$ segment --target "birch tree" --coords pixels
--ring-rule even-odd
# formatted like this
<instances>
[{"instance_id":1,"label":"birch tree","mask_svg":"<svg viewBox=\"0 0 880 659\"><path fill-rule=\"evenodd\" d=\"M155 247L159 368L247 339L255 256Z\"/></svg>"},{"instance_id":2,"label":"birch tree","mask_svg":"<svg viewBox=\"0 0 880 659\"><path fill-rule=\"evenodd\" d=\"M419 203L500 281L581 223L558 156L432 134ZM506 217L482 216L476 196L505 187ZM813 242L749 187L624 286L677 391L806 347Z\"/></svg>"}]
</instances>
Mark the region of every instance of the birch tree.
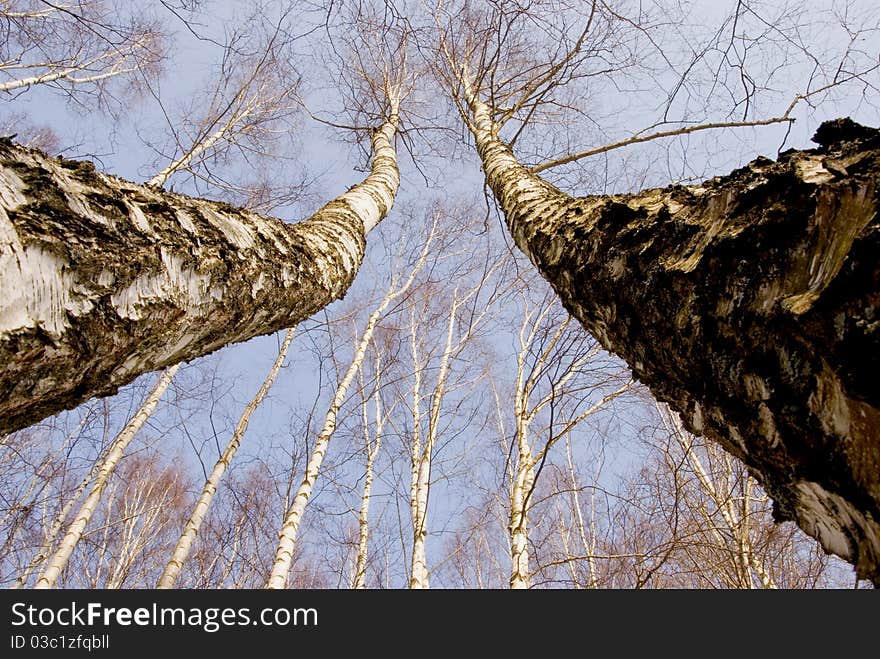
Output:
<instances>
[{"instance_id":1,"label":"birch tree","mask_svg":"<svg viewBox=\"0 0 880 659\"><path fill-rule=\"evenodd\" d=\"M412 532L412 543L410 556L409 587L413 589L429 588L430 582L426 545L428 530L428 507L435 453L443 429L441 423L445 399L456 388L461 387L463 383L451 384L450 377L454 364L475 334L491 316L493 306L504 291L503 287L492 288L492 277L504 262L497 261L485 269L476 283L463 290L456 285L448 304L444 304L437 316L441 330L436 344L424 326L431 300L431 287L422 292L423 297L418 304L410 307L407 330L412 368L409 396L410 434L407 438L410 462L409 495L409 509ZM437 372L436 377L429 377L434 367Z\"/></svg>"},{"instance_id":2,"label":"birch tree","mask_svg":"<svg viewBox=\"0 0 880 659\"><path fill-rule=\"evenodd\" d=\"M362 366L377 326L384 317L391 303L406 294L416 276L427 260L438 219L435 215L434 225L415 264L405 278L394 277L383 297L368 319L356 347L353 358L338 384L311 453L302 481L285 516L279 537L274 564L267 583L267 588L277 589L285 587L292 563L294 547L302 518L321 468L330 441L337 428L337 419L350 387Z\"/></svg>"},{"instance_id":3,"label":"birch tree","mask_svg":"<svg viewBox=\"0 0 880 659\"><path fill-rule=\"evenodd\" d=\"M228 443L207 479L191 514L157 585L160 589L173 587L206 515L222 478L239 447L252 415L265 397L275 380L284 362L294 334L293 329L289 329L284 336L278 355L259 389L242 414Z\"/></svg>"},{"instance_id":4,"label":"birch tree","mask_svg":"<svg viewBox=\"0 0 880 659\"><path fill-rule=\"evenodd\" d=\"M600 547L613 557L603 562L602 580L620 587L653 588L789 588L850 587L853 581L837 573L834 559L823 555L822 549L791 523L780 525L773 522L771 501L742 464L716 444L685 432L675 413L658 404L660 425L645 439L649 452L643 467L635 472L616 500L607 501L613 527L600 541Z\"/></svg>"},{"instance_id":5,"label":"birch tree","mask_svg":"<svg viewBox=\"0 0 880 659\"><path fill-rule=\"evenodd\" d=\"M880 584L880 501L877 497L878 402L870 381L877 364L863 356L880 354L870 301L877 293L876 247L878 155L878 131L845 120L823 123L814 137L819 149L786 152L775 162L762 157L730 175L699 184L615 195L573 196L547 182L518 160L500 132L514 116L520 124L511 141L576 77L595 74L615 53L614 27L634 22L595 2L557 49L543 47L530 59L523 59L524 23L535 20L553 33L567 30L549 15L518 9L505 15L495 41L452 43L451 30L440 34L453 94L479 154L486 179L514 241L552 285L566 307L607 349L625 358L637 378L684 416L687 429L710 437L747 464L775 500L778 519L793 519L828 550L854 563L859 574ZM798 90L780 118L788 120L795 105L847 83L872 85L879 67L874 59L853 44L876 32L862 25L834 62L821 62L807 88ZM750 87L740 96L747 109L758 97ZM747 4L748 11L750 20L765 20ZM747 30L734 27L732 40ZM798 53L809 60L808 48Z\"/></svg>"},{"instance_id":6,"label":"birch tree","mask_svg":"<svg viewBox=\"0 0 880 659\"><path fill-rule=\"evenodd\" d=\"M55 160L7 142L0 146L3 186L3 248L0 258L3 327L0 352L6 365L2 375L2 430L9 431L96 395L107 395L142 373L206 354L224 345L292 326L346 292L363 257L366 233L382 220L392 205L399 181L393 139L398 120L396 99L391 114L372 136L374 156L369 176L306 220L292 225L223 204L164 192L97 173L89 163ZM52 337L52 358L47 357L43 334ZM51 198L52 220L39 200Z\"/></svg>"},{"instance_id":7,"label":"birch tree","mask_svg":"<svg viewBox=\"0 0 880 659\"><path fill-rule=\"evenodd\" d=\"M104 457L88 496L81 506L74 520L68 528L58 547L39 575L35 588L45 589L54 587L96 510L111 477L129 445L155 408L177 370L177 366L173 366L161 373L155 385L146 398L143 404L115 439Z\"/></svg>"},{"instance_id":8,"label":"birch tree","mask_svg":"<svg viewBox=\"0 0 880 659\"><path fill-rule=\"evenodd\" d=\"M196 190L207 189L214 197L260 212L269 212L272 208L294 202L303 195L303 185L276 180L279 149L289 153L296 129L295 120L300 114L300 75L295 66L297 55L293 48L298 39L288 33L294 20L292 7L287 7L277 16L270 16L264 7L259 6L239 25L232 26L225 40L219 61L212 72L212 81L205 89L191 95L179 107L167 108L158 90L154 92L166 118L165 135L162 139L146 140L163 164L147 183L163 188L173 175L186 172ZM246 161L247 180L234 179L223 173Z\"/></svg>"},{"instance_id":9,"label":"birch tree","mask_svg":"<svg viewBox=\"0 0 880 659\"><path fill-rule=\"evenodd\" d=\"M26 0L5 1L0 11L0 22L7 37L0 48L0 91L15 94L38 85L50 86L80 104L92 96L101 100L106 97L109 83L122 79L136 86L138 78L154 76L163 56L163 39L158 22L136 15L120 15L118 9L98 0L86 0L64 5Z\"/></svg>"},{"instance_id":10,"label":"birch tree","mask_svg":"<svg viewBox=\"0 0 880 659\"><path fill-rule=\"evenodd\" d=\"M66 585L80 584L85 587L114 589L145 586L153 582L165 556L172 545L185 513L182 471L177 464L164 462L154 450L146 450L128 458L120 467L119 472L106 489L92 527L84 536L80 549L71 562L71 568L65 581Z\"/></svg>"},{"instance_id":11,"label":"birch tree","mask_svg":"<svg viewBox=\"0 0 880 659\"><path fill-rule=\"evenodd\" d=\"M518 336L519 347L513 397L513 435L509 452L512 458L509 462L509 507L508 530L511 556L510 587L514 589L529 588L533 572L530 563L529 519L538 478L551 450L560 439L567 438L577 426L631 387L628 379L590 404L577 404L589 397L590 390L600 388L604 384L600 379L591 383L585 378L599 354L598 346L568 332L570 317L560 321L554 316L556 300L548 297L533 306L525 302L522 324ZM534 429L535 421L539 419L546 424Z\"/></svg>"},{"instance_id":12,"label":"birch tree","mask_svg":"<svg viewBox=\"0 0 880 659\"><path fill-rule=\"evenodd\" d=\"M376 458L380 450L387 413L383 407L380 389L382 366L381 353L377 350L373 364L374 385L369 397L365 395L366 388L363 378L363 370L358 371L361 381L360 389L362 393L361 408L361 419L364 438L364 451L365 457L364 482L361 497L361 503L358 513L358 538L351 586L355 589L366 589L369 537L370 533L369 516ZM371 399L373 403L373 424L370 424L368 407Z\"/></svg>"},{"instance_id":13,"label":"birch tree","mask_svg":"<svg viewBox=\"0 0 880 659\"><path fill-rule=\"evenodd\" d=\"M49 557L52 548L68 517L84 492L85 492L96 476L103 459L99 458L94 463L86 475L72 492L67 495L67 499L47 530L39 548L23 571L18 576L13 588L21 588L26 584L34 570L42 566Z\"/></svg>"}]
</instances>

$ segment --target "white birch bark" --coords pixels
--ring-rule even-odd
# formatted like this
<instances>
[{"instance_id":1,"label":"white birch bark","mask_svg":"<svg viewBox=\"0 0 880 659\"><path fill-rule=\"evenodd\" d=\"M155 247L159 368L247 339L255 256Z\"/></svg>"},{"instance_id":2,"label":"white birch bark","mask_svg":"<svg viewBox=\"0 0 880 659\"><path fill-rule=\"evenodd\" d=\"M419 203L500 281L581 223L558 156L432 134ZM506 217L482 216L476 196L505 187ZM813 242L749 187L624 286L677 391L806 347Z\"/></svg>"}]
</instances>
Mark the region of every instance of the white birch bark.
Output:
<instances>
[{"instance_id":1,"label":"white birch bark","mask_svg":"<svg viewBox=\"0 0 880 659\"><path fill-rule=\"evenodd\" d=\"M566 437L566 463L571 483L571 505L575 514L576 525L583 553L588 566L588 588L593 589L598 589L598 574L595 557L596 539L595 510L595 491L590 492L590 527L589 540L580 500L579 485L572 456L570 437Z\"/></svg>"},{"instance_id":2,"label":"white birch bark","mask_svg":"<svg viewBox=\"0 0 880 659\"><path fill-rule=\"evenodd\" d=\"M529 392L525 376L525 361L541 319L550 307L546 306L532 325L527 340L524 334L526 327L531 319L528 311L519 335L521 349L517 357L517 367L514 400L514 420L516 452L516 458L510 490L508 529L511 555L511 569L509 583L511 589L527 589L530 584L530 573L528 541L528 512L526 498L533 488L535 480L534 462L528 430L531 418L528 412L528 400Z\"/></svg>"},{"instance_id":3,"label":"white birch bark","mask_svg":"<svg viewBox=\"0 0 880 659\"><path fill-rule=\"evenodd\" d=\"M75 76L82 69L74 68L31 76L19 79L7 81L0 83L0 92L6 92L35 85L48 83L60 80L75 84L85 84L99 81L119 75L135 71L138 67L119 67L99 74Z\"/></svg>"},{"instance_id":4,"label":"white birch bark","mask_svg":"<svg viewBox=\"0 0 880 659\"><path fill-rule=\"evenodd\" d=\"M366 459L364 482L358 519L358 545L352 582L352 589L365 589L367 565L369 536L369 512L373 481L374 462L381 445L385 416L383 409L380 391L381 358L377 353L375 367L375 383L372 395L375 407L374 412L375 416L374 431L370 433L367 409L368 399L362 400L362 423L364 434L364 444Z\"/></svg>"},{"instance_id":5,"label":"white birch bark","mask_svg":"<svg viewBox=\"0 0 880 659\"><path fill-rule=\"evenodd\" d=\"M157 589L165 589L173 587L196 539L198 532L216 493L222 478L238 449L249 424L250 418L268 393L276 378L286 358L287 352L294 335L294 329L290 328L286 333L277 356L268 374L254 397L244 410L227 445L209 475L173 552L157 584Z\"/></svg>"},{"instance_id":6,"label":"white birch bark","mask_svg":"<svg viewBox=\"0 0 880 659\"><path fill-rule=\"evenodd\" d=\"M215 145L225 139L233 130L238 123L245 120L250 113L247 107L242 112L234 115L221 125L218 129L201 140L195 142L187 151L177 158L147 181L147 185L162 187L172 174L187 167Z\"/></svg>"},{"instance_id":7,"label":"white birch bark","mask_svg":"<svg viewBox=\"0 0 880 659\"><path fill-rule=\"evenodd\" d=\"M421 436L421 370L416 338L417 327L414 315L410 313L411 345L414 368L413 399L413 435L411 459L410 509L413 532L413 542L411 556L410 589L429 589L429 574L426 557L427 513L431 466L442 399L445 394L445 383L449 368L449 360L452 350L452 340L455 323L455 313L457 306L457 290L454 295L447 326L445 346L440 360L440 368L436 385L430 402L428 428L423 442Z\"/></svg>"},{"instance_id":8,"label":"white birch bark","mask_svg":"<svg viewBox=\"0 0 880 659\"><path fill-rule=\"evenodd\" d=\"M114 440L103 461L89 495L80 508L74 520L68 529L58 548L39 576L35 588L46 589L54 587L91 518L114 471L129 444L152 413L179 367L175 365L167 369L160 375L156 384L146 398L141 407Z\"/></svg>"},{"instance_id":9,"label":"white birch bark","mask_svg":"<svg viewBox=\"0 0 880 659\"><path fill-rule=\"evenodd\" d=\"M96 173L90 164L56 160L6 142L0 143L0 361L6 365L0 376L0 433L20 428L93 396L108 395L143 373L209 353L229 343L290 327L344 294L356 274L363 257L366 233L383 219L393 202L400 179L392 140L399 120L396 112L372 135L373 157L369 176L303 222L292 225L218 203L185 197ZM47 354L46 336L54 347Z\"/></svg>"}]
</instances>

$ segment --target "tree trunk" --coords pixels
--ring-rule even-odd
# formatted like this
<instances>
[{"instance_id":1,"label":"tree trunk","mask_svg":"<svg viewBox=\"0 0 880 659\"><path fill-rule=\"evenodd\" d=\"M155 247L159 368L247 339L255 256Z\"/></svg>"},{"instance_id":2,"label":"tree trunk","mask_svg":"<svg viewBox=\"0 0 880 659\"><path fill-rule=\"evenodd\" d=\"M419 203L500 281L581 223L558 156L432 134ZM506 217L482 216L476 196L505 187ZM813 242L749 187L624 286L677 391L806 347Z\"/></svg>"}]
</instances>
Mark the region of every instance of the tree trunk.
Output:
<instances>
[{"instance_id":1,"label":"tree trunk","mask_svg":"<svg viewBox=\"0 0 880 659\"><path fill-rule=\"evenodd\" d=\"M35 585L35 589L46 589L54 587L58 579L65 568L73 551L81 538L103 496L105 488L129 445L145 422L149 418L180 366L174 365L163 372L142 405L125 427L116 437L101 464L98 475L86 500L80 508L74 521L70 526L55 553L44 568Z\"/></svg>"},{"instance_id":2,"label":"tree trunk","mask_svg":"<svg viewBox=\"0 0 880 659\"><path fill-rule=\"evenodd\" d=\"M38 151L0 140L0 365L0 434L19 429L94 396L108 396L141 374L201 356L229 344L290 327L344 295L357 272L364 253L366 233L387 215L400 182L392 140L398 121L395 113L372 138L374 156L369 176L301 223L290 224L208 200L191 198L97 173L91 163L50 158Z\"/></svg>"},{"instance_id":3,"label":"tree trunk","mask_svg":"<svg viewBox=\"0 0 880 659\"><path fill-rule=\"evenodd\" d=\"M487 105L472 97L473 130L487 181L503 211L512 237L556 290L567 309L609 350L625 358L637 378L681 414L688 430L709 436L747 464L773 499L776 520L794 520L826 549L855 564L858 575L880 585L880 396L875 377L880 370L880 260L880 192L880 132L843 119L823 124L814 138L821 148L781 153L778 163L761 157L748 166L699 185L652 189L636 194L576 198L563 193L522 166L498 136Z\"/></svg>"},{"instance_id":4,"label":"tree trunk","mask_svg":"<svg viewBox=\"0 0 880 659\"><path fill-rule=\"evenodd\" d=\"M530 451L520 456L515 479L511 493L511 507L509 517L508 530L510 539L511 557L511 569L509 583L510 589L529 589L531 577L530 564L529 539L528 529L530 505L528 499L535 482L535 471L532 464Z\"/></svg>"},{"instance_id":5,"label":"tree trunk","mask_svg":"<svg viewBox=\"0 0 880 659\"><path fill-rule=\"evenodd\" d=\"M374 462L381 445L384 426L384 421L380 382L381 374L381 356L377 354L374 367L375 377L375 383L372 395L375 407L375 429L371 439L367 407L369 401L366 397L362 401L362 427L364 432L366 463L365 467L364 482L358 519L358 546L352 583L352 589L366 589L366 574L370 531L369 526L369 512L374 474ZM359 372L363 380L363 369ZM364 391L362 382L361 390Z\"/></svg>"},{"instance_id":6,"label":"tree trunk","mask_svg":"<svg viewBox=\"0 0 880 659\"><path fill-rule=\"evenodd\" d=\"M174 586L194 543L223 477L226 471L239 448L252 416L270 390L286 358L287 352L294 336L294 328L290 328L286 333L274 363L255 396L244 410L228 443L205 482L199 497L170 558L157 584L156 589L168 589Z\"/></svg>"},{"instance_id":7,"label":"tree trunk","mask_svg":"<svg viewBox=\"0 0 880 659\"><path fill-rule=\"evenodd\" d=\"M378 324L382 319L392 301L404 294L411 284L418 269L424 261L425 253L423 253L422 260L406 281L400 288L396 288L396 280L392 281L384 297L370 316L359 341L353 358L337 387L306 467L305 474L291 505L287 511L279 536L274 562L266 587L270 589L280 589L285 587L292 564L295 545L301 521L315 484L330 441L336 430L338 414L346 398L350 385L362 366L366 353Z\"/></svg>"}]
</instances>

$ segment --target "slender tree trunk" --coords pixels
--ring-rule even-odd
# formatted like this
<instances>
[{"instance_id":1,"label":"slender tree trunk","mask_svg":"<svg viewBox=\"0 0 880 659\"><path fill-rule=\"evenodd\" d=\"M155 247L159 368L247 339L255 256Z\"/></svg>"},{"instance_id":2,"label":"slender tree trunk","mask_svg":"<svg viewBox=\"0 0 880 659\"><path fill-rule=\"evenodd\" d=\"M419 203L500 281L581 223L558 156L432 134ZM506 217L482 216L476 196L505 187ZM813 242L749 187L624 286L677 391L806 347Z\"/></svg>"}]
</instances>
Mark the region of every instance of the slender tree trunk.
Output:
<instances>
[{"instance_id":1,"label":"slender tree trunk","mask_svg":"<svg viewBox=\"0 0 880 659\"><path fill-rule=\"evenodd\" d=\"M65 503L61 510L52 523L41 546L29 564L19 576L12 588L17 589L25 586L32 572L46 561L53 544L60 532L70 513L82 494L88 487L97 473L102 462L95 463Z\"/></svg>"},{"instance_id":2,"label":"slender tree trunk","mask_svg":"<svg viewBox=\"0 0 880 659\"><path fill-rule=\"evenodd\" d=\"M173 587L186 560L200 528L219 486L221 479L238 449L249 424L252 415L262 402L273 384L283 364L295 330L291 328L286 333L277 357L257 393L242 414L229 442L214 466L208 478L170 558L157 584L157 589L165 589Z\"/></svg>"},{"instance_id":3,"label":"slender tree trunk","mask_svg":"<svg viewBox=\"0 0 880 659\"><path fill-rule=\"evenodd\" d=\"M163 372L142 406L114 440L102 463L89 495L79 510L75 519L68 529L58 548L38 578L35 588L45 589L54 587L95 511L110 478L131 441L152 413L179 367L174 365Z\"/></svg>"},{"instance_id":4,"label":"slender tree trunk","mask_svg":"<svg viewBox=\"0 0 880 659\"><path fill-rule=\"evenodd\" d=\"M216 144L226 139L237 123L244 120L248 114L246 110L231 117L218 129L193 145L183 154L157 173L148 181L147 185L162 187L171 175L180 170L185 168Z\"/></svg>"},{"instance_id":5,"label":"slender tree trunk","mask_svg":"<svg viewBox=\"0 0 880 659\"><path fill-rule=\"evenodd\" d=\"M302 517L314 486L330 440L336 430L337 416L351 384L362 364L376 327L392 301L405 292L413 280L417 268L400 288L396 288L396 282L392 281L391 285L377 308L373 311L368 320L351 363L337 387L306 468L305 474L286 516L280 533L273 566L266 587L272 589L284 588L291 567L295 543ZM424 262L424 254L419 266Z\"/></svg>"},{"instance_id":6,"label":"slender tree trunk","mask_svg":"<svg viewBox=\"0 0 880 659\"><path fill-rule=\"evenodd\" d=\"M516 461L510 489L510 505L508 525L511 553L511 569L509 583L511 589L526 589L530 587L531 572L529 562L528 510L530 494L535 484L535 465L529 437L529 427L531 419L528 408L530 388L534 385L532 378L526 378L525 363L541 319L549 308L549 304L540 312L526 334L526 329L532 314L526 313L524 324L520 331L520 350L517 356L517 373L514 397L514 406Z\"/></svg>"},{"instance_id":7,"label":"slender tree trunk","mask_svg":"<svg viewBox=\"0 0 880 659\"><path fill-rule=\"evenodd\" d=\"M590 533L588 542L586 524L583 515L579 494L580 488L572 457L570 437L566 437L566 462L570 479L571 495L571 504L583 553L588 567L588 588L593 589L598 589L598 571L595 558L596 542L595 513L595 490L591 491L590 498Z\"/></svg>"},{"instance_id":8,"label":"slender tree trunk","mask_svg":"<svg viewBox=\"0 0 880 659\"><path fill-rule=\"evenodd\" d=\"M511 572L509 582L511 589L526 589L530 587L531 573L530 566L528 524L529 503L526 499L534 486L535 474L530 452L526 455L520 455L516 473L516 477L512 487L511 496L509 527L511 551Z\"/></svg>"},{"instance_id":9,"label":"slender tree trunk","mask_svg":"<svg viewBox=\"0 0 880 659\"><path fill-rule=\"evenodd\" d=\"M421 362L418 355L416 318L411 314L410 322L411 344L414 372L413 401L413 423L414 433L411 454L412 463L410 493L410 508L413 531L413 542L411 558L410 589L427 589L430 585L426 554L427 521L433 452L439 430L440 413L446 390L446 383L453 355L460 347L464 338L454 343L453 336L456 323L456 313L462 302L456 289L450 308L444 349L440 359L439 374L429 403L427 432L423 442L421 436L421 374L426 362ZM474 293L470 293L463 298L466 300Z\"/></svg>"},{"instance_id":10,"label":"slender tree trunk","mask_svg":"<svg viewBox=\"0 0 880 659\"><path fill-rule=\"evenodd\" d=\"M834 553L854 563L859 575L880 584L880 396L875 377L880 368L880 325L877 321L880 281L880 132L843 120L822 124L815 137L820 149L784 152L777 163L761 157L743 169L698 185L647 190L637 194L576 198L565 194L522 166L499 138L489 110L466 86L472 114L472 129L487 181L504 213L512 237L556 290L567 309L609 350L625 358L637 378L681 414L689 430L710 437L746 463L773 499L776 520L792 519Z\"/></svg>"},{"instance_id":11,"label":"slender tree trunk","mask_svg":"<svg viewBox=\"0 0 880 659\"><path fill-rule=\"evenodd\" d=\"M366 589L366 572L368 552L369 532L369 512L373 480L374 462L380 448L384 424L383 408L381 399L379 381L381 370L381 360L377 355L375 367L375 374L376 382L373 392L375 407L375 431L372 438L369 429L367 409L367 399L362 402L362 423L364 432L366 461L364 483L358 520L358 548L355 563L355 569L352 581L352 589Z\"/></svg>"},{"instance_id":12,"label":"slender tree trunk","mask_svg":"<svg viewBox=\"0 0 880 659\"><path fill-rule=\"evenodd\" d=\"M362 263L366 233L382 220L392 205L399 181L393 140L398 118L394 115L372 135L373 159L369 176L301 223L293 225L211 201L191 198L97 173L91 163L54 159L4 140L0 144L0 364L0 434L12 431L92 397L108 395L141 374L209 353L225 345L293 326L344 294Z\"/></svg>"},{"instance_id":13,"label":"slender tree trunk","mask_svg":"<svg viewBox=\"0 0 880 659\"><path fill-rule=\"evenodd\" d=\"M376 450L368 450L364 484L358 521L358 548L355 565L355 571L352 588L359 589L366 589L366 570L368 553L369 529L369 511L373 480L373 467L376 454ZM379 448L379 439L377 435L375 449Z\"/></svg>"},{"instance_id":14,"label":"slender tree trunk","mask_svg":"<svg viewBox=\"0 0 880 659\"><path fill-rule=\"evenodd\" d=\"M420 361L419 354L414 310L410 310L410 339L413 370L412 403L413 431L411 450L410 495L409 499L411 523L413 527L413 544L410 559L410 588L419 589L428 588L429 580L426 564L425 547L426 517L421 511L418 505L420 498L418 489L422 470L425 463L425 455L422 444L421 378L425 364ZM430 465L430 453L426 456ZM427 502L427 492L424 498Z\"/></svg>"}]
</instances>

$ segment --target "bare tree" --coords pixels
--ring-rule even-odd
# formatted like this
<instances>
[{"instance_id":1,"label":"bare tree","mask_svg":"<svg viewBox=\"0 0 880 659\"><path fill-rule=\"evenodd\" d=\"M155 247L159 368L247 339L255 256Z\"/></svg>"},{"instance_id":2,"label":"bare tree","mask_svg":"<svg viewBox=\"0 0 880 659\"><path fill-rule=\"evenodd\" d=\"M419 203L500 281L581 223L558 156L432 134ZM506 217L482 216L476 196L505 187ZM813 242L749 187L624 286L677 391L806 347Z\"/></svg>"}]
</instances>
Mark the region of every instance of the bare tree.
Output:
<instances>
[{"instance_id":1,"label":"bare tree","mask_svg":"<svg viewBox=\"0 0 880 659\"><path fill-rule=\"evenodd\" d=\"M408 438L410 459L409 502L412 537L409 584L410 588L420 589L429 587L429 572L426 553L426 539L428 532L428 509L434 454L442 433L441 416L445 400L450 392L463 384L452 385L449 380L453 365L481 327L491 316L495 302L504 292L503 287L492 288L492 277L504 262L497 261L484 269L475 283L461 290L457 285L438 315L438 324L443 330L436 345L430 334L423 330L432 294L431 287L422 292L422 299L410 308L407 329L412 368L409 407L411 434ZM429 378L432 369L437 371L436 377Z\"/></svg>"},{"instance_id":2,"label":"bare tree","mask_svg":"<svg viewBox=\"0 0 880 659\"><path fill-rule=\"evenodd\" d=\"M253 211L265 212L303 197L303 186L271 176L271 180L232 180L221 173L243 160L252 173L276 163L272 173L277 175L277 150L290 150L290 138L296 128L293 122L299 113L300 76L294 65L297 59L293 47L298 39L288 33L295 18L289 6L274 17L267 15L265 7L257 6L241 25L230 28L210 87L188 98L186 105L176 110L165 109L158 90L153 93L162 107L170 135L169 146L152 146L166 164L148 181L148 185L164 186L169 178L179 172L188 172L198 190L206 186L215 197L242 205Z\"/></svg>"},{"instance_id":3,"label":"bare tree","mask_svg":"<svg viewBox=\"0 0 880 659\"><path fill-rule=\"evenodd\" d=\"M513 434L510 447L505 447L510 456L508 464L510 487L508 529L511 558L510 587L515 589L528 588L533 574L530 564L529 537L529 518L538 478L551 450L560 439L569 438L572 431L580 424L628 389L632 383L624 376L622 385L613 388L591 404L585 404L593 390L607 388L607 379L613 380L618 374L603 378L601 372L593 372L600 348L581 333L572 334L569 328L570 317L559 319L557 301L550 294L533 307L525 300L523 318L518 337L519 343L513 399ZM539 418L545 425L532 428ZM501 404L496 392L496 404ZM539 440L544 446L535 445Z\"/></svg>"},{"instance_id":4,"label":"bare tree","mask_svg":"<svg viewBox=\"0 0 880 659\"><path fill-rule=\"evenodd\" d=\"M293 559L293 551L301 520L319 472L330 441L337 427L337 417L351 385L361 368L378 323L382 320L392 302L406 294L416 276L427 260L433 237L433 230L425 243L419 258L404 279L393 277L385 294L369 318L357 344L357 348L349 365L336 388L321 430L317 437L300 486L286 515L280 532L275 561L267 584L267 588L284 588ZM433 223L436 230L437 217Z\"/></svg>"},{"instance_id":5,"label":"bare tree","mask_svg":"<svg viewBox=\"0 0 880 659\"><path fill-rule=\"evenodd\" d=\"M91 490L52 557L48 560L37 581L35 588L42 589L54 587L96 510L111 477L129 444L152 413L178 369L177 365L173 366L161 373L155 385L140 408L116 438L102 461Z\"/></svg>"},{"instance_id":6,"label":"bare tree","mask_svg":"<svg viewBox=\"0 0 880 659\"><path fill-rule=\"evenodd\" d=\"M759 150L805 143L808 127L845 112L860 120L879 106L878 10L864 0L796 5L739 0L729 6L560 0L294 3L272 0L198 16L167 1L153 7L16 0L0 4L0 86L7 100L0 126L0 153L0 581L14 585L102 587L378 587L775 588L853 585L843 566L784 519L792 518L876 581L878 549L876 335L878 133L846 119L822 124L813 151L787 151L742 167ZM191 389L182 368L161 405L142 402L151 382L136 377L302 323L295 378L278 378L292 334L216 355L210 376ZM67 96L68 110L97 109L87 127L106 126L105 137L43 126L41 99ZM51 158L10 140L54 153L86 152L150 181L132 185L78 161ZM320 208L316 183L353 187ZM622 357L665 406L657 404L601 346ZM485 205L455 201L473 182L483 189ZM256 353L273 365L267 376L240 367ZM264 216L300 214L310 218L293 225ZM99 403L50 417L97 395ZM348 302L304 322L344 295ZM406 198L392 210L401 180Z\"/></svg>"},{"instance_id":7,"label":"bare tree","mask_svg":"<svg viewBox=\"0 0 880 659\"><path fill-rule=\"evenodd\" d=\"M249 424L251 416L262 402L275 380L286 358L287 352L293 338L294 330L289 328L284 337L278 355L265 379L254 397L244 410L228 443L207 479L191 514L158 583L156 588L172 588L189 553L225 472L236 453Z\"/></svg>"},{"instance_id":8,"label":"bare tree","mask_svg":"<svg viewBox=\"0 0 880 659\"><path fill-rule=\"evenodd\" d=\"M361 496L361 503L358 514L358 539L354 570L352 578L352 588L359 589L366 588L369 537L370 533L369 514L374 475L374 465L381 445L387 412L383 407L381 395L381 380L382 368L381 353L377 350L373 365L374 383L370 396L365 395L366 389L363 377L363 369L359 370L360 382L362 427L364 436L364 451L366 459L364 475L364 483ZM372 432L368 408L371 398L374 406Z\"/></svg>"},{"instance_id":9,"label":"bare tree","mask_svg":"<svg viewBox=\"0 0 880 659\"><path fill-rule=\"evenodd\" d=\"M27 583L33 571L44 564L49 557L51 550L67 519L79 499L95 478L104 460L96 460L91 468L73 492L69 494L67 500L57 515L53 520L39 548L27 566L18 577L13 588L21 588Z\"/></svg>"},{"instance_id":10,"label":"bare tree","mask_svg":"<svg viewBox=\"0 0 880 659\"><path fill-rule=\"evenodd\" d=\"M744 465L716 444L686 433L675 413L658 405L660 425L647 439L649 453L643 467L634 473L630 482L608 506L612 527L599 544L616 558L602 562L601 579L618 587L753 588L805 588L850 586L852 580L837 573L835 559L823 555L822 549L790 522L780 526L774 522L770 499L748 473Z\"/></svg>"},{"instance_id":11,"label":"bare tree","mask_svg":"<svg viewBox=\"0 0 880 659\"><path fill-rule=\"evenodd\" d=\"M595 2L575 34L554 52L539 51L535 58L507 57L508 44L520 55L525 32L521 25L532 20L556 29L548 15L518 8L498 15L510 22L495 41L452 43L449 30L443 33L449 83L482 162L485 176L516 243L553 286L567 308L606 348L626 358L636 378L650 385L653 394L684 415L688 429L707 435L747 463L776 501L779 519L792 519L830 550L852 562L862 576L880 581L880 503L877 498L876 421L879 404L869 383L876 363L861 356L880 354L867 300L876 294L876 264L868 257L876 248L877 132L845 120L823 124L815 137L821 149L786 153L775 163L763 158L730 175L698 185L652 189L630 195L574 197L549 184L520 163L499 132L514 115L529 124L529 118L578 75L590 75L590 66L605 61L591 49L615 46L613 26L634 22ZM841 66L795 97L795 102L850 82L870 85L878 65L849 45L840 57ZM754 90L748 90L743 103L754 102ZM741 255L753 254L747 268ZM834 318L847 318L837 330Z\"/></svg>"},{"instance_id":12,"label":"bare tree","mask_svg":"<svg viewBox=\"0 0 880 659\"><path fill-rule=\"evenodd\" d=\"M65 5L27 0L16 0L4 3L0 11L0 25L5 36L0 54L0 91L13 94L37 85L49 85L80 104L92 95L100 101L106 99L109 84L119 77L136 86L140 78L155 76L163 56L163 39L157 22L134 14L127 16L100 0L79 0Z\"/></svg>"}]
</instances>

